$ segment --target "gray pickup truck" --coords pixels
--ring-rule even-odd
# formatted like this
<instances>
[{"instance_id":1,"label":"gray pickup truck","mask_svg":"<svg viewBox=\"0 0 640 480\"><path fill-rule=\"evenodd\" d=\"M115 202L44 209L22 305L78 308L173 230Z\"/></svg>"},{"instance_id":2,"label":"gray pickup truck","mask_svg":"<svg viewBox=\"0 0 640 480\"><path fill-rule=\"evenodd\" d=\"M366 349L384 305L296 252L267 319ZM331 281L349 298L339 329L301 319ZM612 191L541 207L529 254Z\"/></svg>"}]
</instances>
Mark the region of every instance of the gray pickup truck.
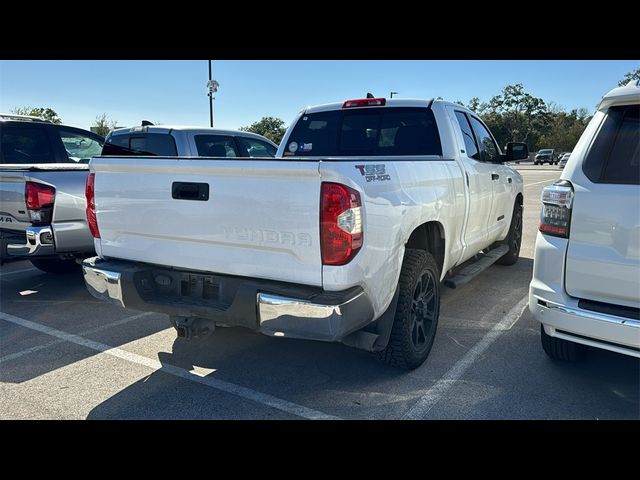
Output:
<instances>
[{"instance_id":1,"label":"gray pickup truck","mask_svg":"<svg viewBox=\"0 0 640 480\"><path fill-rule=\"evenodd\" d=\"M85 185L89 170L88 164L92 156L107 155L138 156L237 157L274 157L278 146L266 138L255 133L194 127L155 126L143 121L143 126L113 130L105 139L88 131L49 123L34 117L0 115L0 262L18 258L28 258L35 267L47 272L62 273L78 268L76 260L95 255L94 244L86 219Z\"/></svg>"},{"instance_id":2,"label":"gray pickup truck","mask_svg":"<svg viewBox=\"0 0 640 480\"><path fill-rule=\"evenodd\" d=\"M101 154L104 138L86 130L51 123L38 118L14 115L0 115L0 263L10 259L27 258L36 267L46 272L61 273L79 268L74 259L90 256L94 251L93 240L88 229L85 215L86 205L84 193L90 157Z\"/></svg>"}]
</instances>

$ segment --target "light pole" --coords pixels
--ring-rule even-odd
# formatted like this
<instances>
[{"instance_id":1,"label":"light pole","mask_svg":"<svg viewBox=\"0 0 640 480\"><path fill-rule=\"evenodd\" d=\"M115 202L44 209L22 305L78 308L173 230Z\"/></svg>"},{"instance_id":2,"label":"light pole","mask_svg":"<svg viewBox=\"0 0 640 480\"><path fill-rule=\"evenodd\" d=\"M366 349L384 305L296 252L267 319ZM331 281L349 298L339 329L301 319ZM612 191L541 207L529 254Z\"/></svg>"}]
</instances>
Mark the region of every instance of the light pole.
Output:
<instances>
[{"instance_id":1,"label":"light pole","mask_svg":"<svg viewBox=\"0 0 640 480\"><path fill-rule=\"evenodd\" d=\"M209 78L207 83L209 100L210 114L210 126L213 127L214 123L214 117L213 102L216 98L212 95L218 91L219 84L216 80L212 79L212 62L210 59L208 62Z\"/></svg>"},{"instance_id":2,"label":"light pole","mask_svg":"<svg viewBox=\"0 0 640 480\"><path fill-rule=\"evenodd\" d=\"M393 98L394 93L396 95L400 92L391 91L390 94L390 98Z\"/></svg>"}]
</instances>

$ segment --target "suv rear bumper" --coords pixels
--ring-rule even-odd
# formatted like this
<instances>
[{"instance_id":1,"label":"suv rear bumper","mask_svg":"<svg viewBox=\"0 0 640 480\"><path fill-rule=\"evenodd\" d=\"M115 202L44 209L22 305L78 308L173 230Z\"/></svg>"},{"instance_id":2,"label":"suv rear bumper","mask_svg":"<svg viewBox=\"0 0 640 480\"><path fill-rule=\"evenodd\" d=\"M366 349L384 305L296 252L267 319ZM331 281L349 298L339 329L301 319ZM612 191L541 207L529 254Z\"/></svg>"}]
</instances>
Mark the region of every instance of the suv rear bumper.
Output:
<instances>
[{"instance_id":1,"label":"suv rear bumper","mask_svg":"<svg viewBox=\"0 0 640 480\"><path fill-rule=\"evenodd\" d=\"M228 326L244 326L268 335L326 341L338 341L374 320L371 302L359 286L340 292L326 292L319 288L272 281L199 272L187 272L152 265L120 260L103 260L96 256L85 260L82 265L85 282L89 291L94 297L123 307L146 311L152 311L179 317L195 317L209 319Z\"/></svg>"},{"instance_id":2,"label":"suv rear bumper","mask_svg":"<svg viewBox=\"0 0 640 480\"><path fill-rule=\"evenodd\" d=\"M548 335L559 338L640 358L640 321L638 320L615 316L583 309L576 306L570 306L542 300L533 294L530 298L530 309L536 319L544 325L545 331Z\"/></svg>"},{"instance_id":3,"label":"suv rear bumper","mask_svg":"<svg viewBox=\"0 0 640 480\"><path fill-rule=\"evenodd\" d=\"M546 333L551 336L640 358L640 320L586 309L579 306L579 299L568 295L565 290L565 255L568 239L549 236L537 232L535 259L529 294L529 308L534 318L543 324Z\"/></svg>"}]
</instances>

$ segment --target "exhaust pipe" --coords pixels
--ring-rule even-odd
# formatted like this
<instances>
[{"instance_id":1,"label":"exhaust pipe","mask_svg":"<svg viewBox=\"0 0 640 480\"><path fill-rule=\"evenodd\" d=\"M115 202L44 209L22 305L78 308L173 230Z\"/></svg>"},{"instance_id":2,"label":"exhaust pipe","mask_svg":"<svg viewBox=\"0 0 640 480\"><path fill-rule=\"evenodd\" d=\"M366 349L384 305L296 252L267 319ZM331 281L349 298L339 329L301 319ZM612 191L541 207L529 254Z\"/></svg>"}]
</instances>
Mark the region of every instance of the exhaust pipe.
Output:
<instances>
[{"instance_id":1,"label":"exhaust pipe","mask_svg":"<svg viewBox=\"0 0 640 480\"><path fill-rule=\"evenodd\" d=\"M215 323L213 320L197 317L170 317L172 324L176 330L178 338L190 339L205 338L212 334L215 330Z\"/></svg>"}]
</instances>

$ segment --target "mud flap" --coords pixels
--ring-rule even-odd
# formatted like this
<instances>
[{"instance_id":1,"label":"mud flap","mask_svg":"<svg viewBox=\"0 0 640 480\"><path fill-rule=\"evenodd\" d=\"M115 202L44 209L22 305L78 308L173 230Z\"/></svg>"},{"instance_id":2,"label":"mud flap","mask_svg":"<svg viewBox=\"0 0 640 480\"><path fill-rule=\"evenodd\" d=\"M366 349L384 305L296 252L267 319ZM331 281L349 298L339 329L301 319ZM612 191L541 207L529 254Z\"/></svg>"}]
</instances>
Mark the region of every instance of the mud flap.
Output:
<instances>
[{"instance_id":1,"label":"mud flap","mask_svg":"<svg viewBox=\"0 0 640 480\"><path fill-rule=\"evenodd\" d=\"M352 333L341 340L342 343L348 346L372 352L382 351L387 346L393 326L399 295L399 290L396 286L396 290L389 306L383 315L369 326Z\"/></svg>"}]
</instances>

